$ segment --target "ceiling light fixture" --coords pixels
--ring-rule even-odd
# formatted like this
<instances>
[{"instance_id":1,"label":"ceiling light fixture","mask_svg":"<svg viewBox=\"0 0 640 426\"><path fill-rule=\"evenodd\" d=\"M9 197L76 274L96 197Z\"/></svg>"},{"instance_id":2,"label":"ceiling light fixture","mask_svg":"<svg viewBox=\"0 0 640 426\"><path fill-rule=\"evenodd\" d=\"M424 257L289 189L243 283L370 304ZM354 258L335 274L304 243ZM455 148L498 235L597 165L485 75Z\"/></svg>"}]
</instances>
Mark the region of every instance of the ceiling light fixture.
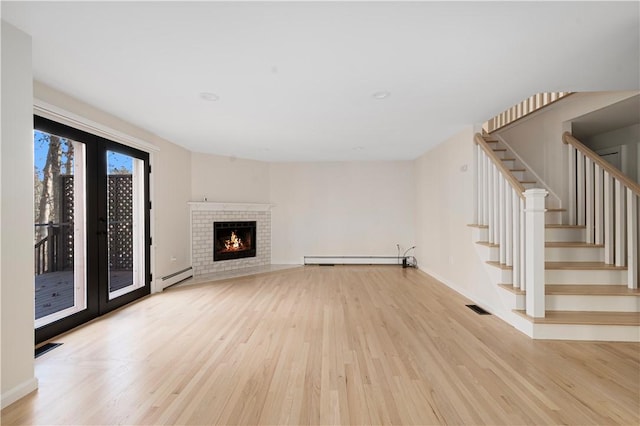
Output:
<instances>
[{"instance_id":1,"label":"ceiling light fixture","mask_svg":"<svg viewBox=\"0 0 640 426\"><path fill-rule=\"evenodd\" d=\"M214 102L219 100L219 96L217 94L208 92L204 92L200 93L200 98L206 101L209 101Z\"/></svg>"},{"instance_id":2,"label":"ceiling light fixture","mask_svg":"<svg viewBox=\"0 0 640 426\"><path fill-rule=\"evenodd\" d=\"M386 91L378 91L380 92L376 92L372 95L374 99L381 100L388 98L390 96L390 92Z\"/></svg>"}]
</instances>

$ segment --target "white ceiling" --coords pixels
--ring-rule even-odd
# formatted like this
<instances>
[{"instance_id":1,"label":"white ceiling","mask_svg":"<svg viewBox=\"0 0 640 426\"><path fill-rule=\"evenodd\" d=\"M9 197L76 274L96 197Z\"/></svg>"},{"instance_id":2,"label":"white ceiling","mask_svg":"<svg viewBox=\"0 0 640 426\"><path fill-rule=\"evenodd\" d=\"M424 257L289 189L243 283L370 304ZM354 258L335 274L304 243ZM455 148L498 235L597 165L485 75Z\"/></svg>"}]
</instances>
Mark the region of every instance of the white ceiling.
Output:
<instances>
[{"instance_id":1,"label":"white ceiling","mask_svg":"<svg viewBox=\"0 0 640 426\"><path fill-rule=\"evenodd\" d=\"M34 78L193 151L270 161L383 160L413 159L467 125L481 123L507 107L535 93L545 91L639 90L640 86L640 2L289 2L2 2L2 18L33 36ZM199 98L202 92L216 93L220 100L210 103ZM378 91L390 91L389 98L380 101L371 96Z\"/></svg>"}]
</instances>

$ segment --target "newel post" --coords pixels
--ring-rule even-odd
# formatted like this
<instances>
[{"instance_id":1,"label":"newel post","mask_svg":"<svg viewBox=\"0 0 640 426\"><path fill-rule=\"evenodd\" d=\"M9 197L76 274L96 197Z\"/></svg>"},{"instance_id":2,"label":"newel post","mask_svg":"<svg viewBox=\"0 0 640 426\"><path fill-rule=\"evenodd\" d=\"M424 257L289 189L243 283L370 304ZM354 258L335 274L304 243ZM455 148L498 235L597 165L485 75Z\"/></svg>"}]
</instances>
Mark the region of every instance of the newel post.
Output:
<instances>
[{"instance_id":1,"label":"newel post","mask_svg":"<svg viewBox=\"0 0 640 426\"><path fill-rule=\"evenodd\" d=\"M545 198L549 193L544 189L533 188L525 191L525 243L525 269L526 273L525 277L526 287L526 315L533 317L545 317L545 210Z\"/></svg>"}]
</instances>

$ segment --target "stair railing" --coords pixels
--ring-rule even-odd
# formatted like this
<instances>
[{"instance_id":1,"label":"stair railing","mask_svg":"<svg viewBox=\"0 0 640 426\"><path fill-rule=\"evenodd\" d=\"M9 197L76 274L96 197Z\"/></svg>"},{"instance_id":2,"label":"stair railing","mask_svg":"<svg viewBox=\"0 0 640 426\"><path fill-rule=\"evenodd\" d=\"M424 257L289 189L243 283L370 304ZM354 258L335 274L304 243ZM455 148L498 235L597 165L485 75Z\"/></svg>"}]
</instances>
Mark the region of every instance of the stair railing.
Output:
<instances>
[{"instance_id":1,"label":"stair railing","mask_svg":"<svg viewBox=\"0 0 640 426\"><path fill-rule=\"evenodd\" d=\"M474 138L476 145L476 176L475 223L488 227L488 243L499 245L499 263L511 269L511 280L514 288L526 292L526 310L528 315L535 317L545 317L544 299L544 199L548 192L543 189L533 189L525 190L524 186L518 181L480 134L476 134Z\"/></svg>"},{"instance_id":2,"label":"stair railing","mask_svg":"<svg viewBox=\"0 0 640 426\"><path fill-rule=\"evenodd\" d=\"M638 214L638 206L640 195L640 185L629 178L575 138L568 132L564 132L562 141L567 145L569 152L569 176L571 188L570 213L572 224L586 227L586 243L604 244L604 263L619 266L626 266L628 275L627 283L629 288L638 288L638 231L640 220Z\"/></svg>"},{"instance_id":3,"label":"stair railing","mask_svg":"<svg viewBox=\"0 0 640 426\"><path fill-rule=\"evenodd\" d=\"M536 94L509 108L483 124L483 128L487 133L491 133L516 121L563 98L574 92L544 92Z\"/></svg>"}]
</instances>

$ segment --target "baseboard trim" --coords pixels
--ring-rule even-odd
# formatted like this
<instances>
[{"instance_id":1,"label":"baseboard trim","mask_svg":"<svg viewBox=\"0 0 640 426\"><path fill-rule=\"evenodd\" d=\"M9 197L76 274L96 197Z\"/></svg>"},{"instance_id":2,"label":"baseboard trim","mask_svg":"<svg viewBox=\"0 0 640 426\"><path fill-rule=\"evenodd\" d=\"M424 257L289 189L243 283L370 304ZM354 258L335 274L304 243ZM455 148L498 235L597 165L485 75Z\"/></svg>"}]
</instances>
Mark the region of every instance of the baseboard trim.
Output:
<instances>
[{"instance_id":1,"label":"baseboard trim","mask_svg":"<svg viewBox=\"0 0 640 426\"><path fill-rule=\"evenodd\" d=\"M479 300L474 296L462 290L452 282L446 279L434 272L419 266L418 269L423 273L435 279L472 302L482 307L503 321L529 337L533 336L532 326L525 320L517 318L517 315L510 312L505 312L499 309L483 300Z\"/></svg>"},{"instance_id":2,"label":"baseboard trim","mask_svg":"<svg viewBox=\"0 0 640 426\"><path fill-rule=\"evenodd\" d=\"M2 410L25 396L38 389L38 382L37 378L33 377L19 385L9 390L1 395L1 401L0 406Z\"/></svg>"},{"instance_id":3,"label":"baseboard trim","mask_svg":"<svg viewBox=\"0 0 640 426\"><path fill-rule=\"evenodd\" d=\"M326 264L349 265L401 265L403 257L401 256L304 256L304 265L317 265Z\"/></svg>"},{"instance_id":4,"label":"baseboard trim","mask_svg":"<svg viewBox=\"0 0 640 426\"><path fill-rule=\"evenodd\" d=\"M161 290L168 287L178 283L189 278L193 277L193 270L191 266L182 270L165 276L161 278Z\"/></svg>"}]
</instances>

